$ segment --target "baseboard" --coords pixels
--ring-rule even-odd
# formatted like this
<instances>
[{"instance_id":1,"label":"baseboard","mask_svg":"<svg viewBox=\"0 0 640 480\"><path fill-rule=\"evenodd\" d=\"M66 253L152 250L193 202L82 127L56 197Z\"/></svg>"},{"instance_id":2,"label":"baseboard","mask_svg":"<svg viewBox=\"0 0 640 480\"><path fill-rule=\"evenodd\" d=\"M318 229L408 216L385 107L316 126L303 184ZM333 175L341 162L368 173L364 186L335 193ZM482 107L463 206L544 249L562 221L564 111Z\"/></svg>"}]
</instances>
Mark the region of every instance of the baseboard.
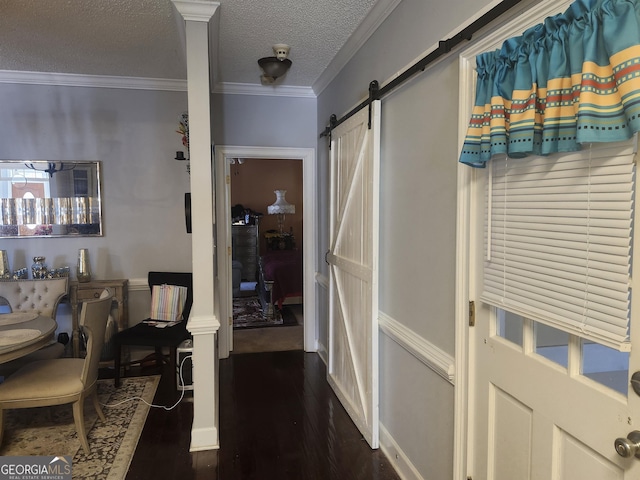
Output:
<instances>
[{"instance_id":1,"label":"baseboard","mask_svg":"<svg viewBox=\"0 0 640 480\"><path fill-rule=\"evenodd\" d=\"M324 364L328 366L328 352L326 348L323 344L319 343L318 344L316 352L320 357Z\"/></svg>"},{"instance_id":2,"label":"baseboard","mask_svg":"<svg viewBox=\"0 0 640 480\"><path fill-rule=\"evenodd\" d=\"M128 292L137 291L149 291L148 278L133 278L129 279L128 286Z\"/></svg>"},{"instance_id":3,"label":"baseboard","mask_svg":"<svg viewBox=\"0 0 640 480\"><path fill-rule=\"evenodd\" d=\"M381 423L379 426L379 434L380 448L388 459L402 480L425 480L398 445L390 434Z\"/></svg>"},{"instance_id":4,"label":"baseboard","mask_svg":"<svg viewBox=\"0 0 640 480\"><path fill-rule=\"evenodd\" d=\"M212 450L216 450L220 448L218 438L217 428L213 427L208 427L206 428L198 428L192 429L191 438L190 452Z\"/></svg>"}]
</instances>

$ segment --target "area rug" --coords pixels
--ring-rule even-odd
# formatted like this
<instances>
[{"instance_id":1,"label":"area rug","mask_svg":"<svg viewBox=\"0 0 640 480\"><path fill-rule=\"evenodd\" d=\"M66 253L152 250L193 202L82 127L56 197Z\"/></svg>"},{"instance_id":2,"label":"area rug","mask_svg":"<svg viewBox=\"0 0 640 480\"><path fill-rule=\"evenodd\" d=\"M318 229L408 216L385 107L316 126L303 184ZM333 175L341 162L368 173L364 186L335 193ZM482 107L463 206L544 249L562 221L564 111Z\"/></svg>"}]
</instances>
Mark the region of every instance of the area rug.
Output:
<instances>
[{"instance_id":1,"label":"area rug","mask_svg":"<svg viewBox=\"0 0 640 480\"><path fill-rule=\"evenodd\" d=\"M286 306L280 311L276 310L275 318L272 320L265 319L262 314L262 308L258 297L241 297L233 299L233 325L234 329L247 328L259 328L281 326L289 326L298 325L295 316Z\"/></svg>"},{"instance_id":2,"label":"area rug","mask_svg":"<svg viewBox=\"0 0 640 480\"><path fill-rule=\"evenodd\" d=\"M25 456L29 455L60 456L72 456L72 479L121 480L125 478L148 414L149 406L136 397L142 397L148 404L152 402L161 376L122 378L121 388L115 389L112 379L98 380L98 393L101 404L110 406L102 406L107 422L100 421L90 399L86 401L84 411L86 432L91 452L88 456L82 448L76 433L71 405L64 405L5 411L4 437L0 451L1 456ZM131 398L137 399L117 405L118 403Z\"/></svg>"}]
</instances>

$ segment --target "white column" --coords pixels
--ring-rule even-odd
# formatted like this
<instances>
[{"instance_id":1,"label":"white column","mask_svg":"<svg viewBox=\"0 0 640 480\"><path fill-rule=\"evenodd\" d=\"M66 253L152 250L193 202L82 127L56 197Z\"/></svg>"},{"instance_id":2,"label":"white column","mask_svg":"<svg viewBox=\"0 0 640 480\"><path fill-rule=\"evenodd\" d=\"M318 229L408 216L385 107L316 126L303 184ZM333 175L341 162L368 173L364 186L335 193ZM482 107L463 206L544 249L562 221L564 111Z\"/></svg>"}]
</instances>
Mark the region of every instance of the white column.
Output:
<instances>
[{"instance_id":1,"label":"white column","mask_svg":"<svg viewBox=\"0 0 640 480\"><path fill-rule=\"evenodd\" d=\"M194 337L193 359L194 415L190 451L197 451L219 448L218 423L216 334L220 325L215 313L214 302L214 214L213 203L214 193L212 169L210 60L209 23L219 6L217 2L198 0L172 0L185 21L189 126L190 181L191 185L193 303L187 327Z\"/></svg>"}]
</instances>

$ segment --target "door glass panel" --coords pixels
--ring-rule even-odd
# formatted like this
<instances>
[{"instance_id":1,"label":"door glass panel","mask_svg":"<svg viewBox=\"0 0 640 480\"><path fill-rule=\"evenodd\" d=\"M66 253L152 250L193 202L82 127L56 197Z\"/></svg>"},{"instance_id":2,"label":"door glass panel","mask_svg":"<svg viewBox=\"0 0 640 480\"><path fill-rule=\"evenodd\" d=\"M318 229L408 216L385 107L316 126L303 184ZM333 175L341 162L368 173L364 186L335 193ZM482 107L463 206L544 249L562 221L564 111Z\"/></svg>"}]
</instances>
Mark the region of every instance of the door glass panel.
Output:
<instances>
[{"instance_id":1,"label":"door glass panel","mask_svg":"<svg viewBox=\"0 0 640 480\"><path fill-rule=\"evenodd\" d=\"M496 309L496 335L501 337L513 343L522 347L523 343L523 318L519 315L500 309Z\"/></svg>"},{"instance_id":2,"label":"door glass panel","mask_svg":"<svg viewBox=\"0 0 640 480\"><path fill-rule=\"evenodd\" d=\"M534 337L535 353L544 357L566 368L568 367L568 352L569 334L555 328L536 322L535 321L534 332Z\"/></svg>"},{"instance_id":3,"label":"door glass panel","mask_svg":"<svg viewBox=\"0 0 640 480\"><path fill-rule=\"evenodd\" d=\"M586 340L582 340L582 375L625 395L627 394L628 386L629 356L629 352L620 352L611 348Z\"/></svg>"}]
</instances>

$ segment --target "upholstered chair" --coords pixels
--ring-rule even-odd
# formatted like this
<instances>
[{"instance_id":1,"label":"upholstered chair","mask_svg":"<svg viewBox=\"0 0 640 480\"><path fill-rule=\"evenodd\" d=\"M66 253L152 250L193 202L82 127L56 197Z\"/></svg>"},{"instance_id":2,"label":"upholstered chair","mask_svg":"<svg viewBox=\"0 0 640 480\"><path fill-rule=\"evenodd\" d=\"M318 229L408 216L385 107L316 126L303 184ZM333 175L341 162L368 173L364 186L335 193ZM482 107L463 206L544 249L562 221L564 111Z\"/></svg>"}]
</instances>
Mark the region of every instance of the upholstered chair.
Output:
<instances>
[{"instance_id":1,"label":"upholstered chair","mask_svg":"<svg viewBox=\"0 0 640 480\"><path fill-rule=\"evenodd\" d=\"M74 420L78 436L85 452L89 455L90 451L85 431L83 410L85 398L91 396L96 410L101 420L106 421L98 400L96 385L98 374L100 356L104 343L104 336L113 296L112 292L108 291L100 298L83 302L79 326L87 337L87 354L85 358L61 358L37 361L27 364L5 380L0 386L0 445L4 428L4 410L58 405L72 403Z\"/></svg>"},{"instance_id":2,"label":"upholstered chair","mask_svg":"<svg viewBox=\"0 0 640 480\"><path fill-rule=\"evenodd\" d=\"M64 278L0 281L0 296L6 300L12 312L33 312L56 319L57 310L60 302L68 293L68 278ZM7 377L23 366L33 361L56 358L60 358L64 353L64 346L54 340L48 345L26 356L0 365L0 376Z\"/></svg>"}]
</instances>

